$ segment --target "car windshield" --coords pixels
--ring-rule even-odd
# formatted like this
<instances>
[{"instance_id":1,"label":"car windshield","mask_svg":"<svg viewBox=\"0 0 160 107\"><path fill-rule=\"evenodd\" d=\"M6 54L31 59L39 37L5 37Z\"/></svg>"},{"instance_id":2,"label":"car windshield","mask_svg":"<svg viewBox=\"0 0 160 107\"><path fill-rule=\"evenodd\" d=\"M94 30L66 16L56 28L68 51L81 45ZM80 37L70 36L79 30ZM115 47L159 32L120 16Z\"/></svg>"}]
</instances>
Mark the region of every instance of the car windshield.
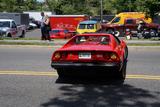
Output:
<instances>
[{"instance_id":1,"label":"car windshield","mask_svg":"<svg viewBox=\"0 0 160 107\"><path fill-rule=\"evenodd\" d=\"M0 25L0 27L10 27L10 22L8 21L4 21L2 22L1 20Z\"/></svg>"},{"instance_id":2,"label":"car windshield","mask_svg":"<svg viewBox=\"0 0 160 107\"><path fill-rule=\"evenodd\" d=\"M86 24L80 24L79 27L79 29L85 29Z\"/></svg>"},{"instance_id":3,"label":"car windshield","mask_svg":"<svg viewBox=\"0 0 160 107\"><path fill-rule=\"evenodd\" d=\"M85 45L90 44L94 44L92 45L96 44L94 45L99 44L104 45L108 45L110 40L109 37L110 36L77 36L75 39L75 44L87 44Z\"/></svg>"},{"instance_id":4,"label":"car windshield","mask_svg":"<svg viewBox=\"0 0 160 107\"><path fill-rule=\"evenodd\" d=\"M94 24L87 24L87 29L94 29Z\"/></svg>"},{"instance_id":5,"label":"car windshield","mask_svg":"<svg viewBox=\"0 0 160 107\"><path fill-rule=\"evenodd\" d=\"M115 17L111 23L116 23L120 21L120 17Z\"/></svg>"}]
</instances>

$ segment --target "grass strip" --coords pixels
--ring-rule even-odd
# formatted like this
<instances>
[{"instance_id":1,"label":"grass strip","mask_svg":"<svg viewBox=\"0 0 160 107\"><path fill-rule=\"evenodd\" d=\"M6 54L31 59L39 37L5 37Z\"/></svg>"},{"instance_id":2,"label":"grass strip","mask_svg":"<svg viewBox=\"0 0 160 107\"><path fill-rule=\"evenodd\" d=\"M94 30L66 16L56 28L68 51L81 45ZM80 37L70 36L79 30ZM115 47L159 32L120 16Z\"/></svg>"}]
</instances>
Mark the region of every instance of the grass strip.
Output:
<instances>
[{"instance_id":1,"label":"grass strip","mask_svg":"<svg viewBox=\"0 0 160 107\"><path fill-rule=\"evenodd\" d=\"M35 45L46 46L59 45L64 45L62 43L60 44L56 44L53 42L17 42L13 41L15 42L9 41L0 41L0 45ZM131 46L160 46L160 43L129 43L126 45Z\"/></svg>"},{"instance_id":2,"label":"grass strip","mask_svg":"<svg viewBox=\"0 0 160 107\"><path fill-rule=\"evenodd\" d=\"M34 43L30 42L10 42L4 41L0 41L0 45L36 45L45 46L49 46L53 44L54 43L40 43L34 42L36 43L32 42Z\"/></svg>"}]
</instances>

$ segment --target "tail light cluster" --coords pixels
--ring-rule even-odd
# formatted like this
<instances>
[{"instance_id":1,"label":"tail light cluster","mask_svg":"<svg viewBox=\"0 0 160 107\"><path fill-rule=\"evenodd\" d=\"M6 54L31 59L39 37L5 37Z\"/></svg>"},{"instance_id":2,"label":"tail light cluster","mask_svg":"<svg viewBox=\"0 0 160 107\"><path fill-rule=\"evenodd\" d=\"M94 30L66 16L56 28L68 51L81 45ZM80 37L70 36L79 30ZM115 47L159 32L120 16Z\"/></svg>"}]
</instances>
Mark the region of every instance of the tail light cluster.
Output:
<instances>
[{"instance_id":1,"label":"tail light cluster","mask_svg":"<svg viewBox=\"0 0 160 107\"><path fill-rule=\"evenodd\" d=\"M113 52L104 52L106 53L103 52L101 53L95 53L94 58L95 56L95 60L99 60L109 62L119 62L120 60L119 56L115 53ZM101 57L100 58L100 56L101 56Z\"/></svg>"},{"instance_id":2,"label":"tail light cluster","mask_svg":"<svg viewBox=\"0 0 160 107\"><path fill-rule=\"evenodd\" d=\"M65 57L65 53L59 52L55 52L52 57L52 61L58 61Z\"/></svg>"},{"instance_id":3,"label":"tail light cluster","mask_svg":"<svg viewBox=\"0 0 160 107\"><path fill-rule=\"evenodd\" d=\"M109 61L113 61L117 62L121 60L120 59L116 53L111 53L109 54L104 54L105 58L107 55L107 60Z\"/></svg>"},{"instance_id":4,"label":"tail light cluster","mask_svg":"<svg viewBox=\"0 0 160 107\"><path fill-rule=\"evenodd\" d=\"M52 61L61 61L74 60L78 60L78 52L55 52L52 57Z\"/></svg>"},{"instance_id":5,"label":"tail light cluster","mask_svg":"<svg viewBox=\"0 0 160 107\"><path fill-rule=\"evenodd\" d=\"M92 61L96 61L111 62L119 62L120 60L119 56L115 53L113 52L91 52L91 59L79 59L78 52L55 52L52 57L52 61L67 61L71 60L74 61L81 60Z\"/></svg>"}]
</instances>

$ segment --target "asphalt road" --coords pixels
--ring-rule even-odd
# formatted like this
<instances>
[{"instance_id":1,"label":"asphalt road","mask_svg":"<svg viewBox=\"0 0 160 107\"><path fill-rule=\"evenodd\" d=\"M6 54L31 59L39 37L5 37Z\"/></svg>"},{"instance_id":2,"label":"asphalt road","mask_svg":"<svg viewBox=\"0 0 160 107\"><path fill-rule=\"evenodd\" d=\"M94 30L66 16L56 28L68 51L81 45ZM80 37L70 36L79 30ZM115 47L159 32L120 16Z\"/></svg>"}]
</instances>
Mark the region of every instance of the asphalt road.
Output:
<instances>
[{"instance_id":1,"label":"asphalt road","mask_svg":"<svg viewBox=\"0 0 160 107\"><path fill-rule=\"evenodd\" d=\"M0 46L0 106L3 107L118 107L159 107L160 105L160 68L159 63L160 65L160 47L148 47L144 48L140 47L129 47L129 56L127 70L127 78L123 85L116 82L112 80L95 80L75 79L63 80L58 78L57 74L53 70L50 66L50 60L52 53L56 48L54 47L40 47L8 46Z\"/></svg>"},{"instance_id":2,"label":"asphalt road","mask_svg":"<svg viewBox=\"0 0 160 107\"><path fill-rule=\"evenodd\" d=\"M26 32L25 38L32 38L37 39L41 39L41 30L39 29L33 29L35 30L30 30Z\"/></svg>"}]
</instances>

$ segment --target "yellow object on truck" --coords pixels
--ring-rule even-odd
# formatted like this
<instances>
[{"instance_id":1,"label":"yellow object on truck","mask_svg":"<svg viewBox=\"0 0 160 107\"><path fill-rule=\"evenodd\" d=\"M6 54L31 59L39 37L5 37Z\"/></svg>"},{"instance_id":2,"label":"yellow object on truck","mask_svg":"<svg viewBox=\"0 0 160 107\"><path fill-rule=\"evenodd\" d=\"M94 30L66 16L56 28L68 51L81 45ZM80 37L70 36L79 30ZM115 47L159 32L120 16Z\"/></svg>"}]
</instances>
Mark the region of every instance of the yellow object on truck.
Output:
<instances>
[{"instance_id":1,"label":"yellow object on truck","mask_svg":"<svg viewBox=\"0 0 160 107\"><path fill-rule=\"evenodd\" d=\"M139 18L143 19L146 23L152 23L152 19L150 17L146 17L145 13L141 12L123 12L118 14L108 23L111 24L124 24L125 19L128 18Z\"/></svg>"}]
</instances>

